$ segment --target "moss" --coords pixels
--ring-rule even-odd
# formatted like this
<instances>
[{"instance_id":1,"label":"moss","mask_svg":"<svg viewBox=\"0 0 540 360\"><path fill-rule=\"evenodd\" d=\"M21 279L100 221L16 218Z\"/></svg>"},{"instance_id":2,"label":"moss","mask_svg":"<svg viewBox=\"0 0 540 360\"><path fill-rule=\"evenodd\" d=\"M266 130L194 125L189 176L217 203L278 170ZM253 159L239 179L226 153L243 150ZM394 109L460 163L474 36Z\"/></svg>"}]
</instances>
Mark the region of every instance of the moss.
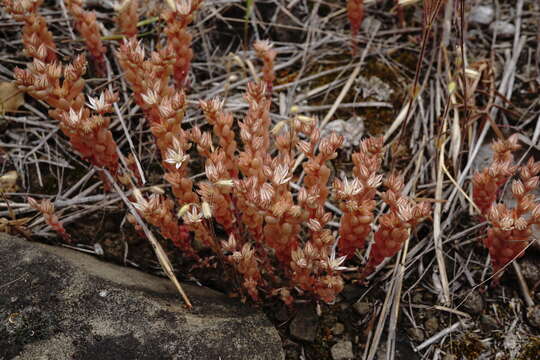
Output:
<instances>
[{"instance_id":1,"label":"moss","mask_svg":"<svg viewBox=\"0 0 540 360\"><path fill-rule=\"evenodd\" d=\"M448 350L450 354L459 356L457 358L471 360L478 359L480 355L484 350L485 346L479 339L475 334L467 333L449 343Z\"/></svg>"},{"instance_id":2,"label":"moss","mask_svg":"<svg viewBox=\"0 0 540 360\"><path fill-rule=\"evenodd\" d=\"M540 337L531 337L529 342L523 346L521 351L516 360L534 360L538 359L538 354L540 354Z\"/></svg>"},{"instance_id":3,"label":"moss","mask_svg":"<svg viewBox=\"0 0 540 360\"><path fill-rule=\"evenodd\" d=\"M48 338L56 333L60 330L57 325L57 319L48 312L43 312L36 309L23 310L19 313L14 313L8 314L0 310L0 318L3 320L0 329L0 348L7 352L3 354L9 358L16 355L22 350L24 346L39 340L43 340Z\"/></svg>"}]
</instances>

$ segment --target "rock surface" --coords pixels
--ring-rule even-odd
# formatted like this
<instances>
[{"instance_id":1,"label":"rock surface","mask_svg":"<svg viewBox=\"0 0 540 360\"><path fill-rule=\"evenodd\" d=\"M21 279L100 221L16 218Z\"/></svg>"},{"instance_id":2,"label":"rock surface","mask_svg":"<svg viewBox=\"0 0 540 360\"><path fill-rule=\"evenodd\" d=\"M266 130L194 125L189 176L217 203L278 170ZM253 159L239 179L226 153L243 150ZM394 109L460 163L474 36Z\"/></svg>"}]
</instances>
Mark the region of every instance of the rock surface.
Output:
<instances>
[{"instance_id":1,"label":"rock surface","mask_svg":"<svg viewBox=\"0 0 540 360\"><path fill-rule=\"evenodd\" d=\"M168 280L100 261L95 258L71 250L29 242L0 233L0 360L71 359L224 359L283 359L284 355L277 331L262 314L247 306L239 304L212 290L186 285L184 287L195 307L190 312L184 308L179 297Z\"/></svg>"},{"instance_id":2,"label":"rock surface","mask_svg":"<svg viewBox=\"0 0 540 360\"><path fill-rule=\"evenodd\" d=\"M331 351L332 359L335 360L342 360L353 359L354 357L352 346L352 342L350 341L341 341L332 346Z\"/></svg>"},{"instance_id":3,"label":"rock surface","mask_svg":"<svg viewBox=\"0 0 540 360\"><path fill-rule=\"evenodd\" d=\"M319 319L317 315L316 311L314 307L310 305L300 308L291 323L289 327L290 332L293 337L299 340L309 342L313 342L316 337L319 325Z\"/></svg>"}]
</instances>

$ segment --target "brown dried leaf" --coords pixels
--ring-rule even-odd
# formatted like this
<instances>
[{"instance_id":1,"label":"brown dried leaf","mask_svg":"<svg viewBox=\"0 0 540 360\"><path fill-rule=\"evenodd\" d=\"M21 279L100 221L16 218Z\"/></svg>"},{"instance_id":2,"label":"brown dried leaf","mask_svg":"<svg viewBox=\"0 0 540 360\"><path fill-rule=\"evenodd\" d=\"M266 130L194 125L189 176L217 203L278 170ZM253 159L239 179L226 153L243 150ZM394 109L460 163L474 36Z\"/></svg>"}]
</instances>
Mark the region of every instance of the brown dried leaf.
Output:
<instances>
[{"instance_id":1,"label":"brown dried leaf","mask_svg":"<svg viewBox=\"0 0 540 360\"><path fill-rule=\"evenodd\" d=\"M18 89L14 82L0 82L0 115L11 112L15 112L18 108L24 104L24 93Z\"/></svg>"}]
</instances>

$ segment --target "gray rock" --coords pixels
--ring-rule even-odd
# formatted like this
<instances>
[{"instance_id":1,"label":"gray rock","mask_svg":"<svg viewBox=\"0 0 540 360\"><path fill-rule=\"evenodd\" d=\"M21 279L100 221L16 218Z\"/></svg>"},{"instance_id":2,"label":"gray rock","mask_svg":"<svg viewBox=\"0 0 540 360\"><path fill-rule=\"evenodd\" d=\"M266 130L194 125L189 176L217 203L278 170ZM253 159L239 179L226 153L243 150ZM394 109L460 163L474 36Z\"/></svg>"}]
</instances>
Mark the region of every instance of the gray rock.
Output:
<instances>
[{"instance_id":1,"label":"gray rock","mask_svg":"<svg viewBox=\"0 0 540 360\"><path fill-rule=\"evenodd\" d=\"M356 116L351 118L347 121L339 119L329 122L324 128L321 132L321 137L325 137L335 133L343 137L344 139L342 147L345 149L348 149L352 147L356 147L360 144L362 136L365 130L363 118L357 117Z\"/></svg>"},{"instance_id":2,"label":"gray rock","mask_svg":"<svg viewBox=\"0 0 540 360\"><path fill-rule=\"evenodd\" d=\"M478 314L482 312L484 308L484 300L481 294L477 291L473 291L471 292L466 294L466 298L463 305L466 310L473 314Z\"/></svg>"},{"instance_id":3,"label":"gray rock","mask_svg":"<svg viewBox=\"0 0 540 360\"><path fill-rule=\"evenodd\" d=\"M300 307L298 313L296 314L289 327L290 332L293 337L299 340L309 342L313 342L315 339L317 334L319 323L319 319L316 312L315 307L310 305Z\"/></svg>"},{"instance_id":4,"label":"gray rock","mask_svg":"<svg viewBox=\"0 0 540 360\"><path fill-rule=\"evenodd\" d=\"M426 321L424 325L426 330L429 334L434 334L439 328L439 323L438 319L434 316L432 317L431 317Z\"/></svg>"},{"instance_id":5,"label":"gray rock","mask_svg":"<svg viewBox=\"0 0 540 360\"><path fill-rule=\"evenodd\" d=\"M527 313L527 317L529 321L530 324L536 328L540 329L540 305L536 305L528 309Z\"/></svg>"},{"instance_id":6,"label":"gray rock","mask_svg":"<svg viewBox=\"0 0 540 360\"><path fill-rule=\"evenodd\" d=\"M504 21L503 21L497 20L499 21L494 21L490 26L489 28L492 34L496 33L498 37L503 38L509 38L513 37L516 30L514 24Z\"/></svg>"},{"instance_id":7,"label":"gray rock","mask_svg":"<svg viewBox=\"0 0 540 360\"><path fill-rule=\"evenodd\" d=\"M365 315L370 312L371 308L371 307L370 303L366 302L361 302L359 301L354 304L353 305L353 309L360 315Z\"/></svg>"},{"instance_id":8,"label":"gray rock","mask_svg":"<svg viewBox=\"0 0 540 360\"><path fill-rule=\"evenodd\" d=\"M100 261L90 256L67 249L29 242L0 233L0 359L28 360L33 359L178 359L283 359L284 355L277 331L260 312L231 300L225 296L212 290L187 285L183 285L194 306L193 311L186 310L171 283L165 279Z\"/></svg>"},{"instance_id":9,"label":"gray rock","mask_svg":"<svg viewBox=\"0 0 540 360\"><path fill-rule=\"evenodd\" d=\"M469 22L478 24L483 25L488 25L494 20L495 12L493 7L488 5L481 5L472 9L470 13L468 18Z\"/></svg>"},{"instance_id":10,"label":"gray rock","mask_svg":"<svg viewBox=\"0 0 540 360\"><path fill-rule=\"evenodd\" d=\"M534 285L540 281L540 264L532 258L526 258L528 259L523 259L520 263L521 270L524 277L530 284Z\"/></svg>"},{"instance_id":11,"label":"gray rock","mask_svg":"<svg viewBox=\"0 0 540 360\"><path fill-rule=\"evenodd\" d=\"M340 360L353 359L354 357L352 346L352 342L350 341L340 341L332 346L331 349L332 360Z\"/></svg>"},{"instance_id":12,"label":"gray rock","mask_svg":"<svg viewBox=\"0 0 540 360\"><path fill-rule=\"evenodd\" d=\"M418 327L409 327L411 328L407 328L406 331L411 340L418 342L422 342L425 338L424 332Z\"/></svg>"},{"instance_id":13,"label":"gray rock","mask_svg":"<svg viewBox=\"0 0 540 360\"><path fill-rule=\"evenodd\" d=\"M344 333L345 329L345 326L341 323L338 322L333 326L331 330L333 335L338 336Z\"/></svg>"},{"instance_id":14,"label":"gray rock","mask_svg":"<svg viewBox=\"0 0 540 360\"><path fill-rule=\"evenodd\" d=\"M484 326L485 328L490 329L496 329L500 326L495 318L490 315L482 314L480 318L480 324Z\"/></svg>"}]
</instances>

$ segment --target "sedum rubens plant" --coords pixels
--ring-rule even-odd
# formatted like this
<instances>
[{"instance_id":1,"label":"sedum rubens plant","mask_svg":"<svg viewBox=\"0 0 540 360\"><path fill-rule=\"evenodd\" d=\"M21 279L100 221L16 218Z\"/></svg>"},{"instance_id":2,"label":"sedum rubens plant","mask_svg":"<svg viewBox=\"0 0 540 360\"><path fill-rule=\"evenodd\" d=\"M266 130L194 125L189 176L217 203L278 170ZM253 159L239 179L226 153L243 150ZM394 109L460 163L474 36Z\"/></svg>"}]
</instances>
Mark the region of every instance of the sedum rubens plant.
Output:
<instances>
[{"instance_id":1,"label":"sedum rubens plant","mask_svg":"<svg viewBox=\"0 0 540 360\"><path fill-rule=\"evenodd\" d=\"M487 234L483 241L484 246L488 248L495 276L494 283L498 282L506 265L516 258L522 256L532 237L532 226L540 224L540 204L536 201L533 192L539 185L540 162L534 162L531 157L526 164L520 167L514 165L514 159L512 153L520 148L517 133L508 139L495 141L492 147L494 153L492 162L489 167L475 174L473 178L473 200L480 210L482 215L489 223ZM512 181L511 192L516 205L511 209L505 204L496 202L502 187L519 170L519 179Z\"/></svg>"},{"instance_id":2,"label":"sedum rubens plant","mask_svg":"<svg viewBox=\"0 0 540 360\"><path fill-rule=\"evenodd\" d=\"M135 38L138 33L137 25L139 20L138 12L139 6L139 0L123 0L122 3L118 5L117 10L117 16L114 18L122 35L128 38Z\"/></svg>"},{"instance_id":3,"label":"sedum rubens plant","mask_svg":"<svg viewBox=\"0 0 540 360\"><path fill-rule=\"evenodd\" d=\"M198 128L181 129L186 107L183 95L168 86L173 80L170 63L162 63L160 53L154 52L146 60L140 45L132 40L122 45L118 54L129 76L130 58L142 65L140 74L133 73L133 90L143 103L143 108L160 152L166 180L171 184L183 224L193 233L200 243L209 248L240 274L247 293L253 300L261 300L264 294L277 295L290 305L296 293L313 296L330 303L343 288L342 270L345 257L337 257L341 245L327 226L333 215L323 210L331 192L329 184L331 172L327 162L335 158L343 140L335 134L321 139L317 120L301 117L289 121L290 129L271 132L270 105L265 83L248 83L245 98L248 104L248 111L242 120L237 123L240 129L239 144L232 129L235 124L235 116L223 110L223 101L218 98L200 101L200 107L213 130L213 135ZM376 189L381 181L379 170L382 155L383 139L368 139L363 142L360 151L352 157L355 164L355 181L359 190L350 194L358 196L360 208L368 203L368 212L373 211ZM398 204L390 211L402 215L399 225L408 232L426 212L414 212L415 205L400 194L402 185L392 187L393 195L388 198ZM156 221L151 208L145 204L159 201L153 194L150 201L139 198L136 205L145 219L161 229L163 236L172 239L171 207L167 209L167 226L162 220ZM205 161L206 180L195 184L189 178L189 151L192 142ZM295 159L300 152L308 159L303 164L305 175L303 185L296 196L290 191ZM370 222L362 224L361 241L350 237L342 242L346 253L362 248L373 222L373 216L369 213ZM152 88L145 83L144 71L153 71L169 78L167 82L159 77ZM381 249L390 246L396 251L404 240L393 242L383 235ZM228 234L228 241L217 241L214 227ZM354 232L354 220L346 220L350 231ZM354 218L365 215L361 210L348 216ZM176 93L177 101L171 101L171 93ZM162 64L159 71L154 71L155 64ZM342 190L337 184L335 193ZM190 244L183 242L182 249Z\"/></svg>"},{"instance_id":4,"label":"sedum rubens plant","mask_svg":"<svg viewBox=\"0 0 540 360\"><path fill-rule=\"evenodd\" d=\"M191 47L192 40L192 36L187 27L193 22L194 15L202 3L202 0L167 0L169 7L163 14L162 17L166 24L164 31L167 37L167 46L174 55L173 70L173 76L177 87L182 88L187 85L187 78L193 56L193 51Z\"/></svg>"},{"instance_id":5,"label":"sedum rubens plant","mask_svg":"<svg viewBox=\"0 0 540 360\"><path fill-rule=\"evenodd\" d=\"M356 55L358 48L356 41L356 37L357 37L361 27L364 17L364 0L347 0L347 13L351 28L351 35L352 49L353 55Z\"/></svg>"},{"instance_id":6,"label":"sedum rubens plant","mask_svg":"<svg viewBox=\"0 0 540 360\"><path fill-rule=\"evenodd\" d=\"M254 43L254 48L257 55L261 60L263 62L263 66L262 70L263 74L263 79L266 85L266 89L269 96L272 94L273 83L275 79L274 68L274 61L277 54L273 48L272 50L272 45L269 41L265 40L259 40Z\"/></svg>"},{"instance_id":7,"label":"sedum rubens plant","mask_svg":"<svg viewBox=\"0 0 540 360\"><path fill-rule=\"evenodd\" d=\"M92 11L85 11L83 8L83 0L65 0L65 3L70 13L74 19L75 27L85 41L87 49L93 61L94 61L95 69L100 76L104 76L106 67L105 58L106 49L103 45L101 39L101 32L96 17L96 13Z\"/></svg>"},{"instance_id":8,"label":"sedum rubens plant","mask_svg":"<svg viewBox=\"0 0 540 360\"><path fill-rule=\"evenodd\" d=\"M43 215L45 222L55 231L66 241L70 243L72 242L70 235L67 232L55 213L55 208L51 201L47 199L45 199L40 202L31 197L27 197L27 201L29 205Z\"/></svg>"},{"instance_id":9,"label":"sedum rubens plant","mask_svg":"<svg viewBox=\"0 0 540 360\"><path fill-rule=\"evenodd\" d=\"M412 230L429 215L431 209L428 203L417 203L402 194L404 186L403 179L395 174L391 174L385 182L387 189L381 196L390 209L379 218L379 227L374 235L374 243L372 247L368 262L360 278L364 278L368 275L386 258L396 255L403 245L408 239Z\"/></svg>"},{"instance_id":10,"label":"sedum rubens plant","mask_svg":"<svg viewBox=\"0 0 540 360\"><path fill-rule=\"evenodd\" d=\"M16 83L20 89L35 98L46 102L50 107L49 116L58 121L60 129L68 137L73 148L82 155L84 159L99 168L106 168L115 176L119 167L119 160L117 146L109 129L110 119L106 114L112 112L112 104L117 101L117 96L107 90L96 98L88 98L89 104L85 104L85 97L83 92L85 84L83 77L88 66L84 56L77 56L71 64L63 65L56 61L55 48L51 33L48 31L45 19L37 14L38 7L43 3L39 0L25 0L16 4L9 0L4 0L5 7L15 18L24 21L23 40L27 55L33 58L33 62L25 69L16 68L14 71ZM99 172L107 190L108 182L100 171ZM26 20L31 19L33 24Z\"/></svg>"},{"instance_id":11,"label":"sedum rubens plant","mask_svg":"<svg viewBox=\"0 0 540 360\"><path fill-rule=\"evenodd\" d=\"M22 41L25 48L26 55L32 58L37 59L45 63L51 62L57 60L56 47L51 33L48 29L45 18L38 13L38 9L42 4L44 0L3 0L3 4L8 13L12 15L14 19L23 23Z\"/></svg>"},{"instance_id":12,"label":"sedum rubens plant","mask_svg":"<svg viewBox=\"0 0 540 360\"><path fill-rule=\"evenodd\" d=\"M112 174L116 174L119 167L119 161L116 144L109 129L110 119L106 114L112 112L113 103L117 101L117 95L105 90L98 98L88 98L89 104L85 104L83 90L85 82L82 77L86 70L86 59L82 56L78 56L72 64L62 65L55 62L48 64L44 63L37 59L24 70L19 68L15 68L15 76L18 87L33 97L43 101L50 105L49 115L59 122L60 129L69 139L73 149L80 153L83 158L99 168L107 168ZM104 180L105 184L109 183Z\"/></svg>"},{"instance_id":13,"label":"sedum rubens plant","mask_svg":"<svg viewBox=\"0 0 540 360\"><path fill-rule=\"evenodd\" d=\"M159 153L165 179L171 186L172 198L163 193L146 196L134 187L131 199L140 215L183 253L202 263L220 265L233 270L241 277L245 295L258 302L269 296L279 296L286 304L292 304L296 296L311 297L331 303L343 288L344 261L356 251L362 249L373 226L376 190L382 180L380 169L383 150L383 139L366 139L358 152L353 155L353 179L336 180L332 187L329 163L336 158L343 139L335 134L323 138L316 119L298 116L272 129L270 114L273 69L276 53L269 42L257 42L256 50L263 63L263 81L248 83L245 95L249 110L241 120L223 109L223 99L200 100L199 106L213 131L207 132L196 127L183 128L187 102L183 91L192 56L191 37L187 30L201 1L171 1L163 17L166 23L166 44L148 55L134 38L133 29L119 26L129 39L123 42L115 54L132 90L135 103L142 109ZM68 65L62 65L47 57L48 47L42 40L35 52L33 63L26 70L16 69L16 79L20 88L51 106L50 116L55 119L75 150L96 166L118 172L118 151L108 127L110 121L107 116L117 97L108 91L86 102L83 91L86 62L81 55ZM383 258L395 254L414 227L428 213L426 204L416 204L401 194L404 186L396 176L386 180L387 192L382 196L390 208L382 217L365 274L369 273ZM334 214L325 211L325 203L333 197L339 201L344 213L337 236L328 228ZM203 158L206 178L195 183L190 177L190 161L195 151ZM304 175L293 188L294 170L301 153L305 158L302 166ZM200 245L212 251L215 257L200 259Z\"/></svg>"},{"instance_id":14,"label":"sedum rubens plant","mask_svg":"<svg viewBox=\"0 0 540 360\"><path fill-rule=\"evenodd\" d=\"M334 182L334 191L337 199L339 200L340 208L343 212L339 229L340 241L339 246L341 255L346 255L349 259L357 249L363 249L367 238L371 232L371 225L374 219L373 212L376 206L375 197L377 188L381 183L382 179L382 175L378 174L382 161L384 139L380 137L365 139L360 145L360 150L353 154L352 158L354 165L353 171L354 177L351 182L346 178L341 181L337 178Z\"/></svg>"}]
</instances>

